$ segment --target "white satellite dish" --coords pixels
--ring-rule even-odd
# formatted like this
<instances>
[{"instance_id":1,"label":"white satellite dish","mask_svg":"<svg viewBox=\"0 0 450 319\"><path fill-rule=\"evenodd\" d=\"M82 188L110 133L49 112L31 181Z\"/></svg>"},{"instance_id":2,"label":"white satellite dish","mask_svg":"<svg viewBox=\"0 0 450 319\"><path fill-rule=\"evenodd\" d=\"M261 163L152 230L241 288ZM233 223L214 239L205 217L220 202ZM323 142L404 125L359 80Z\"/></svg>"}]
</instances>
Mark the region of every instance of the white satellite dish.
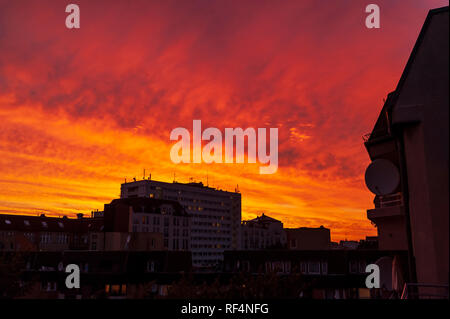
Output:
<instances>
[{"instance_id":1,"label":"white satellite dish","mask_svg":"<svg viewBox=\"0 0 450 319\"><path fill-rule=\"evenodd\" d=\"M371 192L377 195L385 195L393 193L397 188L400 182L400 176L397 167L393 163L388 160L384 159L375 159L367 168L365 174L365 181L366 185Z\"/></svg>"}]
</instances>

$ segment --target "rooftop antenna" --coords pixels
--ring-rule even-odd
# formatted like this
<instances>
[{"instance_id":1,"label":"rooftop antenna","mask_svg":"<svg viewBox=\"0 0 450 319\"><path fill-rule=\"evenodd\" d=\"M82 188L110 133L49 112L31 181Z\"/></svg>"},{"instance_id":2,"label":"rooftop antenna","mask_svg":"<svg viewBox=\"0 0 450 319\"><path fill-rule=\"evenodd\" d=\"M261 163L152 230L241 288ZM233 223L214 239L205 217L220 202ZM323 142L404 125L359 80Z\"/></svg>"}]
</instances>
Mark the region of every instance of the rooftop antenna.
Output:
<instances>
[{"instance_id":1,"label":"rooftop antenna","mask_svg":"<svg viewBox=\"0 0 450 319\"><path fill-rule=\"evenodd\" d=\"M174 172L173 184L174 183L176 182L176 173Z\"/></svg>"},{"instance_id":2,"label":"rooftop antenna","mask_svg":"<svg viewBox=\"0 0 450 319\"><path fill-rule=\"evenodd\" d=\"M145 180L145 167L143 170L143 180Z\"/></svg>"},{"instance_id":3,"label":"rooftop antenna","mask_svg":"<svg viewBox=\"0 0 450 319\"><path fill-rule=\"evenodd\" d=\"M151 174L150 172L148 179L151 180Z\"/></svg>"},{"instance_id":4,"label":"rooftop antenna","mask_svg":"<svg viewBox=\"0 0 450 319\"><path fill-rule=\"evenodd\" d=\"M207 170L207 187L209 187L209 175Z\"/></svg>"}]
</instances>

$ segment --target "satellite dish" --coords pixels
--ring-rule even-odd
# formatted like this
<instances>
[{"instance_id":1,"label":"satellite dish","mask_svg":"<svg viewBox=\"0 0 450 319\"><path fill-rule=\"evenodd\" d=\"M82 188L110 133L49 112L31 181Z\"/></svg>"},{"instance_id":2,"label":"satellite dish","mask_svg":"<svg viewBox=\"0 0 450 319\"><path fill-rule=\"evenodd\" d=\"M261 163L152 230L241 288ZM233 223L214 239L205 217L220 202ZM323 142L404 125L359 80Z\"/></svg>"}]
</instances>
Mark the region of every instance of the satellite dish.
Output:
<instances>
[{"instance_id":1,"label":"satellite dish","mask_svg":"<svg viewBox=\"0 0 450 319\"><path fill-rule=\"evenodd\" d=\"M400 182L400 176L397 167L393 163L388 160L384 159L375 159L367 168L365 174L365 181L366 185L371 192L377 195L385 195L393 193L397 188Z\"/></svg>"}]
</instances>

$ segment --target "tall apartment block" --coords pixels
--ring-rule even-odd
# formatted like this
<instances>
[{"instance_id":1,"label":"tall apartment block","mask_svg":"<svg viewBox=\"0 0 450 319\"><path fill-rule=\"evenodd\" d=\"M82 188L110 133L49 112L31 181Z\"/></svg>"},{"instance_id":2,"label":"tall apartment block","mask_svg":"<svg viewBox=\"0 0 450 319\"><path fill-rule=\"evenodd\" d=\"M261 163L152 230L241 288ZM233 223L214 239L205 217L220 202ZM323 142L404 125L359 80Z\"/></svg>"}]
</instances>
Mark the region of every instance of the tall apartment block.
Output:
<instances>
[{"instance_id":1,"label":"tall apartment block","mask_svg":"<svg viewBox=\"0 0 450 319\"><path fill-rule=\"evenodd\" d=\"M203 185L203 183L180 183L176 182L170 183L156 181L148 179L124 183L121 186L121 198L149 197L157 199L172 200L180 203L191 217L191 238L190 242L192 254L193 267L213 267L223 261L223 252L226 250L235 250L240 249L241 199L241 194L238 192L231 192L220 190Z\"/></svg>"}]
</instances>

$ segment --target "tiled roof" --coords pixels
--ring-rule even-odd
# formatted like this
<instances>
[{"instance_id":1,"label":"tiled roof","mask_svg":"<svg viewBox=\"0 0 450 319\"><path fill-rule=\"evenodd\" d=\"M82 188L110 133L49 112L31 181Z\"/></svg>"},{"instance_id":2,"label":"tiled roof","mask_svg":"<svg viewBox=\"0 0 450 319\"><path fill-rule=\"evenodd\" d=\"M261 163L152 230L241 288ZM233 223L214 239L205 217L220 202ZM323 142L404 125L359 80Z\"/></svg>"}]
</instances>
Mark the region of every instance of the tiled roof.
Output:
<instances>
[{"instance_id":1,"label":"tiled roof","mask_svg":"<svg viewBox=\"0 0 450 319\"><path fill-rule=\"evenodd\" d=\"M48 232L78 232L97 231L101 231L101 227L103 226L103 218L88 218L76 219L64 217L64 218L40 216L34 216L6 214L0 214L0 231L21 231L25 232L30 231L37 232L35 231Z\"/></svg>"}]
</instances>

